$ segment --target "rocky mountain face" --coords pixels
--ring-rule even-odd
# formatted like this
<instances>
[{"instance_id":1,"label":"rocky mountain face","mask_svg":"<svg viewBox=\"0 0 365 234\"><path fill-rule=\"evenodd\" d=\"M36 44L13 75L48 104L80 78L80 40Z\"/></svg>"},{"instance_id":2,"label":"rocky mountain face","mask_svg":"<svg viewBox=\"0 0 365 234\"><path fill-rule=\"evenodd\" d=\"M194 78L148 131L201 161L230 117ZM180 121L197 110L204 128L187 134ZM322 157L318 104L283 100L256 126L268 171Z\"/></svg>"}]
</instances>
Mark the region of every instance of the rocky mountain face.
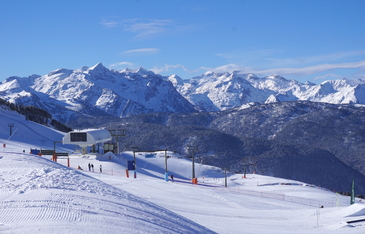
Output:
<instances>
[{"instance_id":1,"label":"rocky mountain face","mask_svg":"<svg viewBox=\"0 0 365 234\"><path fill-rule=\"evenodd\" d=\"M188 100L200 110L207 111L217 111L226 110L238 107L251 102L264 103L269 103L301 100L339 104L349 104L353 103L360 104L365 104L365 80L350 80L346 79L326 81L318 85L308 82L304 84L294 80L288 80L278 75L275 75L261 78L251 74L242 74L238 72L226 73L219 73L207 72L200 76L187 80L183 80L175 75L168 77L178 91Z\"/></svg>"},{"instance_id":2,"label":"rocky mountain face","mask_svg":"<svg viewBox=\"0 0 365 234\"><path fill-rule=\"evenodd\" d=\"M179 94L170 82L166 81L162 77L144 69L132 70L127 69L122 71L111 70L106 68L100 63L90 68L86 67L76 70L59 69L43 76L34 76L23 78L15 77L11 77L0 84L0 96L4 99L19 104L36 106L46 110L52 114L55 118L63 122L67 122L76 117L91 116L108 116L123 117L143 113L159 112L176 113L184 113L195 112L194 106Z\"/></svg>"}]
</instances>

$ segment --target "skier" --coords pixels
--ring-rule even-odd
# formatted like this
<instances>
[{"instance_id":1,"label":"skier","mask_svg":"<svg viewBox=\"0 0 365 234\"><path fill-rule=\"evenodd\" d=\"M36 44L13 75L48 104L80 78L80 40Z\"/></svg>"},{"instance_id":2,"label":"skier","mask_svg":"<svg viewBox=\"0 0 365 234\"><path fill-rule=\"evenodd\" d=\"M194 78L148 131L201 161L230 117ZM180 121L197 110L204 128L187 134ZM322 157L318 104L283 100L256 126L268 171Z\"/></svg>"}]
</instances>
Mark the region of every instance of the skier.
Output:
<instances>
[{"instance_id":1,"label":"skier","mask_svg":"<svg viewBox=\"0 0 365 234\"><path fill-rule=\"evenodd\" d=\"M91 164L89 162L88 166L90 172L91 170Z\"/></svg>"},{"instance_id":2,"label":"skier","mask_svg":"<svg viewBox=\"0 0 365 234\"><path fill-rule=\"evenodd\" d=\"M94 172L94 165L92 163L91 166L92 172Z\"/></svg>"},{"instance_id":3,"label":"skier","mask_svg":"<svg viewBox=\"0 0 365 234\"><path fill-rule=\"evenodd\" d=\"M100 173L102 173L102 165L100 165Z\"/></svg>"},{"instance_id":4,"label":"skier","mask_svg":"<svg viewBox=\"0 0 365 234\"><path fill-rule=\"evenodd\" d=\"M174 175L169 176L171 177L172 182L174 182Z\"/></svg>"}]
</instances>

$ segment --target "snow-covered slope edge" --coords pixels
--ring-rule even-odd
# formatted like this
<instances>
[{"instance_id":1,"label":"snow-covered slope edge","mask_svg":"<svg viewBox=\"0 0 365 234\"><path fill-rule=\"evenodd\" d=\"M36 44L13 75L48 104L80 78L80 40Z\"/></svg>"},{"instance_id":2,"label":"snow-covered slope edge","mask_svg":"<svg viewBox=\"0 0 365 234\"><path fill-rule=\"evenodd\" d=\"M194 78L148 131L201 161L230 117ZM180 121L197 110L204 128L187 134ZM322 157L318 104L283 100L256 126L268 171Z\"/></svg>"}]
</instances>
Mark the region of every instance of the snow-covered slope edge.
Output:
<instances>
[{"instance_id":1,"label":"snow-covered slope edge","mask_svg":"<svg viewBox=\"0 0 365 234\"><path fill-rule=\"evenodd\" d=\"M1 178L0 187L2 188L0 194L1 200L0 233L83 233L86 227L88 229L87 233L195 233L213 233L213 232L183 217L161 207L97 180L38 156L12 153L4 155L0 158ZM89 227L84 226L89 223Z\"/></svg>"},{"instance_id":2,"label":"snow-covered slope edge","mask_svg":"<svg viewBox=\"0 0 365 234\"><path fill-rule=\"evenodd\" d=\"M0 105L0 122L3 124L0 124L0 141L2 149L0 147L0 151L10 151L8 143L22 145L25 152L29 152L30 148L34 148L53 149L54 147L55 141L61 141L65 133L52 129L40 124L27 120L26 121L26 117L14 111L12 111L5 107ZM62 152L69 151L75 147L68 145L61 145L57 144L57 149L64 151ZM9 128L9 123L13 127Z\"/></svg>"}]
</instances>

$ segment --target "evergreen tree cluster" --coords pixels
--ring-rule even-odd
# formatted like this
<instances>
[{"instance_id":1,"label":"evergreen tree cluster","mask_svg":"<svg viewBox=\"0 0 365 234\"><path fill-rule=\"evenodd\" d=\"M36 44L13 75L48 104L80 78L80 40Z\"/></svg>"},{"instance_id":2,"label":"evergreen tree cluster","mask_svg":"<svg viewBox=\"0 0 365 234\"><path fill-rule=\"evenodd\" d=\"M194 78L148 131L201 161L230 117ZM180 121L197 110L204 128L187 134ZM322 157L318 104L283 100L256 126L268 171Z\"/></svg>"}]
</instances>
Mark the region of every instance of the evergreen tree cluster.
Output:
<instances>
[{"instance_id":1,"label":"evergreen tree cluster","mask_svg":"<svg viewBox=\"0 0 365 234\"><path fill-rule=\"evenodd\" d=\"M46 111L41 109L34 106L25 106L12 103L9 102L0 98L0 105L6 106L11 110L15 111L22 115L26 117L26 120L32 121L46 126L52 126L56 129L63 132L67 132L72 131L72 129L63 124L56 120L52 119L52 115L50 114Z\"/></svg>"}]
</instances>

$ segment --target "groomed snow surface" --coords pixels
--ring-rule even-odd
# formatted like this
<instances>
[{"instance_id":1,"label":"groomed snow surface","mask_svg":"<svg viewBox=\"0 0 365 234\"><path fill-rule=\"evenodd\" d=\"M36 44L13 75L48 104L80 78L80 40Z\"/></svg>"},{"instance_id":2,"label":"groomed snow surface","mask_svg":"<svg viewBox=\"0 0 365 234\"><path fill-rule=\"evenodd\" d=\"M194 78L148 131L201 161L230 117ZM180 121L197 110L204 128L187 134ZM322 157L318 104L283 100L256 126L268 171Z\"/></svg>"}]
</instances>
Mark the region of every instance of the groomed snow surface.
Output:
<instances>
[{"instance_id":1,"label":"groomed snow surface","mask_svg":"<svg viewBox=\"0 0 365 234\"><path fill-rule=\"evenodd\" d=\"M192 175L192 162L168 151L170 157L167 161L168 171L175 176L175 181L165 181L164 175L165 167L165 152L158 152L155 158L146 158L145 153L135 153L137 170L135 179L133 171L129 171L129 178L126 173L127 160L133 160L133 152L126 152L118 156L111 154L86 155L70 154L70 168L66 166L68 160L59 158L57 163L50 160L50 156L29 155L29 148L40 147L51 147L53 142L48 142L47 138L57 141L63 137L61 133L52 134L38 125L21 119L21 117L2 113L0 131L0 233L100 233L279 233L365 233L365 222L346 223L365 219L365 204L360 199L353 205L349 205L350 198L316 187L306 185L300 182L248 173L245 179L242 174L228 174L226 188L223 171L218 168L198 163L195 166L198 182L196 186L189 181ZM16 133L9 141L9 128L7 124L10 120L15 124ZM87 167L89 163L94 165L94 172ZM76 166L80 166L84 169L79 171ZM101 164L103 171L99 172Z\"/></svg>"}]
</instances>

